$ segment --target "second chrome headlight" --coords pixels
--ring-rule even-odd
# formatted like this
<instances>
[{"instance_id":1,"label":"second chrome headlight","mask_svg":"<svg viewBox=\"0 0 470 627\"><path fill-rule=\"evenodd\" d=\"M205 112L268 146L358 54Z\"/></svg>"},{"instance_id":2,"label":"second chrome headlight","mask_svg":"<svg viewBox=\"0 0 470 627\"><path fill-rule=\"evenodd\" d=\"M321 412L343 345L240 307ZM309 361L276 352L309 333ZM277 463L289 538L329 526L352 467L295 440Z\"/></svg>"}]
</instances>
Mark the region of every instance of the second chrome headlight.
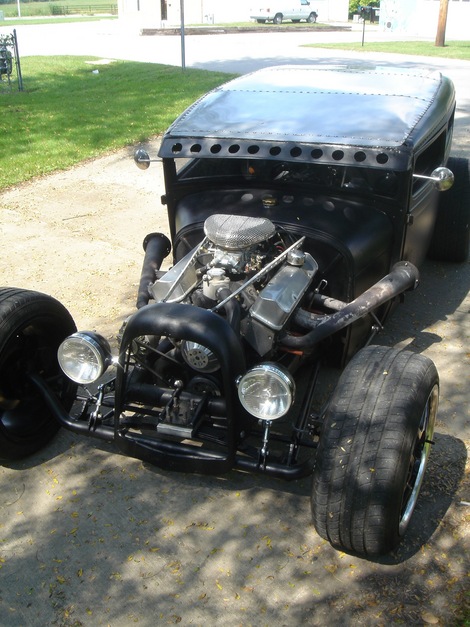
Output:
<instances>
[{"instance_id":1,"label":"second chrome headlight","mask_svg":"<svg viewBox=\"0 0 470 627\"><path fill-rule=\"evenodd\" d=\"M99 335L93 332L77 332L65 339L58 348L58 356L59 364L64 373L73 381L80 384L88 384L93 382L102 376L112 361L110 347L106 339Z\"/></svg>"},{"instance_id":2,"label":"second chrome headlight","mask_svg":"<svg viewBox=\"0 0 470 627\"><path fill-rule=\"evenodd\" d=\"M238 383L238 393L240 401L245 410L258 419L270 421L275 420L285 415L289 410L294 402L295 388L294 380L288 371L276 364L266 363L257 366L250 370L241 377Z\"/></svg>"}]
</instances>

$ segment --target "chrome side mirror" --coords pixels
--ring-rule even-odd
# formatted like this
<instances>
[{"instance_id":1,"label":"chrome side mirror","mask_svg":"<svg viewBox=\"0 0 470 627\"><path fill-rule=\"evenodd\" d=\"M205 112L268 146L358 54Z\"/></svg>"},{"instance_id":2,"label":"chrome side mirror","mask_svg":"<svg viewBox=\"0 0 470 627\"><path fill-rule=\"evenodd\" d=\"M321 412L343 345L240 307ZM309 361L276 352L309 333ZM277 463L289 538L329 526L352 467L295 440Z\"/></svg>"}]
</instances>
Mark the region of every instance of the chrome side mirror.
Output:
<instances>
[{"instance_id":1,"label":"chrome side mirror","mask_svg":"<svg viewBox=\"0 0 470 627\"><path fill-rule=\"evenodd\" d=\"M155 162L160 162L160 159L151 159L147 151L142 148L140 148L135 151L134 156L134 160L138 168L144 170L149 169L150 163Z\"/></svg>"},{"instance_id":2,"label":"chrome side mirror","mask_svg":"<svg viewBox=\"0 0 470 627\"><path fill-rule=\"evenodd\" d=\"M451 188L454 182L454 176L453 172L449 169L445 167L439 167L432 171L430 176L421 175L417 174L413 174L413 177L421 179L429 180L433 181L434 186L437 190L441 191L445 191Z\"/></svg>"},{"instance_id":3,"label":"chrome side mirror","mask_svg":"<svg viewBox=\"0 0 470 627\"><path fill-rule=\"evenodd\" d=\"M139 169L145 170L149 168L150 164L150 158L148 153L144 149L140 148L135 151L134 156L134 160L136 164Z\"/></svg>"}]
</instances>

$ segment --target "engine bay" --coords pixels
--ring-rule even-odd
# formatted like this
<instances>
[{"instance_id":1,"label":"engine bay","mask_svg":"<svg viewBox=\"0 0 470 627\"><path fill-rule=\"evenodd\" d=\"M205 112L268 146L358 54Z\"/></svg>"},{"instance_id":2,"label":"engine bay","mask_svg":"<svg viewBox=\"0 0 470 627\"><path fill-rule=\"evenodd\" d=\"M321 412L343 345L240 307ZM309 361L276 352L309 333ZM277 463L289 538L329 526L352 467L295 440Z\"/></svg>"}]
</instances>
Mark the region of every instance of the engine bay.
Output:
<instances>
[{"instance_id":1,"label":"engine bay","mask_svg":"<svg viewBox=\"0 0 470 627\"><path fill-rule=\"evenodd\" d=\"M187 303L217 312L224 311L231 322L257 353L262 356L268 353L274 345L276 332L281 331L307 291L311 286L318 268L317 263L310 254L300 250L304 239L293 240L292 236L277 229L271 221L265 218L255 218L242 216L214 214L207 219L204 226L205 240L148 287L154 302ZM210 367L203 356L204 352L196 347L183 351L186 362L197 370Z\"/></svg>"}]
</instances>

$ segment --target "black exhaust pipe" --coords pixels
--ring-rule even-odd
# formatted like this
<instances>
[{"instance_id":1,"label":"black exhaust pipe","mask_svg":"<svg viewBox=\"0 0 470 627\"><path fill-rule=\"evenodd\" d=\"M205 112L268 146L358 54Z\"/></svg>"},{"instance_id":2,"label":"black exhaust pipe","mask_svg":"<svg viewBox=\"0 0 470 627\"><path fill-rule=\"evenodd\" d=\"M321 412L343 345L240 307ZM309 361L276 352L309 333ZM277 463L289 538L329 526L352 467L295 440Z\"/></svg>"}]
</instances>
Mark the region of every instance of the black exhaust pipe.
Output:
<instances>
[{"instance_id":1,"label":"black exhaust pipe","mask_svg":"<svg viewBox=\"0 0 470 627\"><path fill-rule=\"evenodd\" d=\"M308 333L302 336L287 335L280 338L281 345L291 349L309 349L319 342L368 314L381 305L389 301L405 291L417 288L419 273L417 268L409 262L399 262L393 266L391 272L350 303L346 304L338 311L329 315L323 315L313 314L304 310L299 310L294 319L300 326L311 329Z\"/></svg>"},{"instance_id":2,"label":"black exhaust pipe","mask_svg":"<svg viewBox=\"0 0 470 627\"><path fill-rule=\"evenodd\" d=\"M136 306L138 310L148 304L150 297L148 287L156 281L156 273L159 269L164 259L171 251L171 244L169 240L164 234L158 233L151 233L145 237L143 244L145 255L143 263L138 291Z\"/></svg>"}]
</instances>

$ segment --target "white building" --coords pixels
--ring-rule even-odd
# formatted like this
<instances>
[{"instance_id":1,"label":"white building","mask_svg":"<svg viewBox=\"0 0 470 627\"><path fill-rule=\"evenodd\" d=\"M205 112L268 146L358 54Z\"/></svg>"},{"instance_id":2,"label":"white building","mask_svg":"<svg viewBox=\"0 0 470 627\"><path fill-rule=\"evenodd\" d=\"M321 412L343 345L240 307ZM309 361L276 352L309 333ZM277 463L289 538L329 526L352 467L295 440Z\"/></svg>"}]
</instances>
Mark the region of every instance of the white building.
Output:
<instances>
[{"instance_id":1,"label":"white building","mask_svg":"<svg viewBox=\"0 0 470 627\"><path fill-rule=\"evenodd\" d=\"M239 22L248 22L252 7L267 6L272 0L184 0L184 20L186 25L193 24L217 24ZM181 22L181 0L118 0L118 7L119 17L125 19L127 23L131 22L140 28L159 28L167 26L179 26ZM348 16L349 0L310 0L312 9L318 13L320 22L347 22ZM281 0L274 0L278 4Z\"/></svg>"},{"instance_id":2,"label":"white building","mask_svg":"<svg viewBox=\"0 0 470 627\"><path fill-rule=\"evenodd\" d=\"M385 31L419 37L430 38L435 38L437 33L440 0L381 0L380 7L380 26ZM470 0L449 0L446 28L446 40L470 40Z\"/></svg>"}]
</instances>

